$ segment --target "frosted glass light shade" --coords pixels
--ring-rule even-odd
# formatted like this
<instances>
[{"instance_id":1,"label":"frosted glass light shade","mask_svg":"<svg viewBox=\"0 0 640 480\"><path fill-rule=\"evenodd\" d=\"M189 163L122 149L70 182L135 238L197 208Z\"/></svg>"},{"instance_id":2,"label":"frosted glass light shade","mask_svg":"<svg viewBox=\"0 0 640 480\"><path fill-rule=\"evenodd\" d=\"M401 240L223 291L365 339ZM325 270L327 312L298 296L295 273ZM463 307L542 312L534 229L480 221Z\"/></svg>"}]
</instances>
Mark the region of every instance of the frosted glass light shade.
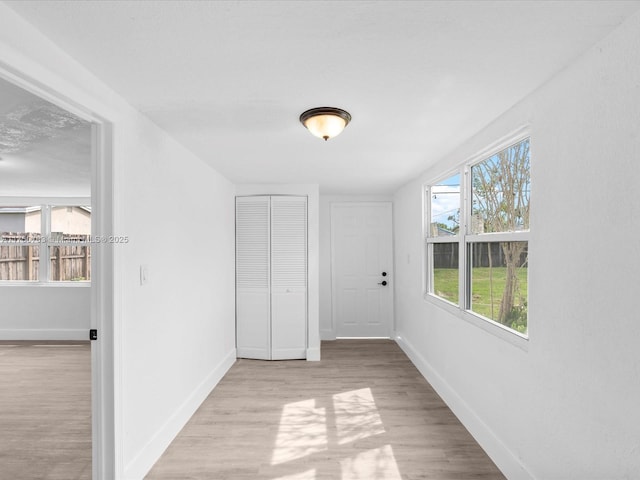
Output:
<instances>
[{"instance_id":1,"label":"frosted glass light shade","mask_svg":"<svg viewBox=\"0 0 640 480\"><path fill-rule=\"evenodd\" d=\"M308 110L300 114L300 121L313 135L319 138L323 138L325 141L340 134L351 120L351 115L344 110L332 107L321 107Z\"/></svg>"}]
</instances>

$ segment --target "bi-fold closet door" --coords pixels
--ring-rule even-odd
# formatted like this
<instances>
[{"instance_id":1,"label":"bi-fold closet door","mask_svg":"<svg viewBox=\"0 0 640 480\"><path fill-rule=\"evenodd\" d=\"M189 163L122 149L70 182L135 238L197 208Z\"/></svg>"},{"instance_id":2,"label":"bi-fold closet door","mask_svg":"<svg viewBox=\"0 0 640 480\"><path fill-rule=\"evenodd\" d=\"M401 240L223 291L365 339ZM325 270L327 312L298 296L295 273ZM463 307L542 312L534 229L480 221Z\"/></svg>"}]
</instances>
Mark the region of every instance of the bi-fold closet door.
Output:
<instances>
[{"instance_id":1,"label":"bi-fold closet door","mask_svg":"<svg viewBox=\"0 0 640 480\"><path fill-rule=\"evenodd\" d=\"M237 357L270 360L306 358L307 336L307 198L300 196L249 196L236 198L236 297Z\"/></svg>"}]
</instances>

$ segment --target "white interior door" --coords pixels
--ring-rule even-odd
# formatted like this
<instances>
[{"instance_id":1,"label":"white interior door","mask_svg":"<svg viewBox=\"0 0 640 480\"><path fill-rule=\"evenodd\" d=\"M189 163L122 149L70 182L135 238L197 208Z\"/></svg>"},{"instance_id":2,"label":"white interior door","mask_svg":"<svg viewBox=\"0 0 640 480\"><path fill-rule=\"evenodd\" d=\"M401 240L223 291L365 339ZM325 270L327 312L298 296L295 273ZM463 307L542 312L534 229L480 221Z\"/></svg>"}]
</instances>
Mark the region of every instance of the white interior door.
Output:
<instances>
[{"instance_id":1,"label":"white interior door","mask_svg":"<svg viewBox=\"0 0 640 480\"><path fill-rule=\"evenodd\" d=\"M302 196L251 196L236 198L236 341L238 357L269 360L292 359L306 359L307 341L307 198Z\"/></svg>"},{"instance_id":2,"label":"white interior door","mask_svg":"<svg viewBox=\"0 0 640 480\"><path fill-rule=\"evenodd\" d=\"M236 202L236 299L237 357L271 360L271 327L270 311L271 307L270 286L270 196L255 196L251 197L237 197Z\"/></svg>"},{"instance_id":3,"label":"white interior door","mask_svg":"<svg viewBox=\"0 0 640 480\"><path fill-rule=\"evenodd\" d=\"M306 359L307 318L307 198L298 196L272 196L271 201L271 338L272 345L271 356L272 360L295 359Z\"/></svg>"},{"instance_id":4,"label":"white interior door","mask_svg":"<svg viewBox=\"0 0 640 480\"><path fill-rule=\"evenodd\" d=\"M334 203L331 210L332 286L332 307L333 323L337 337L389 337L392 331L393 320L392 269L392 204L387 202L359 203Z\"/></svg>"}]
</instances>

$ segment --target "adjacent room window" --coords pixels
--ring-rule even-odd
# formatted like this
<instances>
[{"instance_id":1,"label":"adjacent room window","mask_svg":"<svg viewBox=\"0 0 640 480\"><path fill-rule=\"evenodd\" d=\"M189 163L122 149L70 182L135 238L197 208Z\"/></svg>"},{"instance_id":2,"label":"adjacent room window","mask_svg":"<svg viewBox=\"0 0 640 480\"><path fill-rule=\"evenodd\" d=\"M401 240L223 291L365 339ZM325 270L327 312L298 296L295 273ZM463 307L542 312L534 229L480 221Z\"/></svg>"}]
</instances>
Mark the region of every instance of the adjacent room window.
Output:
<instances>
[{"instance_id":1,"label":"adjacent room window","mask_svg":"<svg viewBox=\"0 0 640 480\"><path fill-rule=\"evenodd\" d=\"M522 334L527 335L529 214L530 210L530 138L521 139L505 148L463 166L459 173L428 186L426 190L426 201L427 294L456 305L463 310Z\"/></svg>"},{"instance_id":2,"label":"adjacent room window","mask_svg":"<svg viewBox=\"0 0 640 480\"><path fill-rule=\"evenodd\" d=\"M50 211L51 223L49 245L49 280L54 281L90 281L90 255L91 209L87 206L51 206Z\"/></svg>"},{"instance_id":3,"label":"adjacent room window","mask_svg":"<svg viewBox=\"0 0 640 480\"><path fill-rule=\"evenodd\" d=\"M18 207L0 207L0 281L37 281L41 278L39 265L42 215L41 206L20 206Z\"/></svg>"},{"instance_id":4,"label":"adjacent room window","mask_svg":"<svg viewBox=\"0 0 640 480\"><path fill-rule=\"evenodd\" d=\"M48 282L69 281L77 282L90 281L91 251L90 246L91 236L91 208L86 206L61 206L35 205L37 206L0 207L0 281L24 281L44 283Z\"/></svg>"}]
</instances>

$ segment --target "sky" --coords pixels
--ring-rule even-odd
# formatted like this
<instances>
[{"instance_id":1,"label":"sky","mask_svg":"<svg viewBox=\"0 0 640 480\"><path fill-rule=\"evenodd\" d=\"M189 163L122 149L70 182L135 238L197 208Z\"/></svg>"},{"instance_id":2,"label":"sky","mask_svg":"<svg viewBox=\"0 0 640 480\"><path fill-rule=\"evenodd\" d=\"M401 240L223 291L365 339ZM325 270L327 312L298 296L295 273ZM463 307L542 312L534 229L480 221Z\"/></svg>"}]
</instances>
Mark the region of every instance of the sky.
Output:
<instances>
[{"instance_id":1,"label":"sky","mask_svg":"<svg viewBox=\"0 0 640 480\"><path fill-rule=\"evenodd\" d=\"M460 207L460 174L456 174L441 181L431 187L431 214L432 222L443 223L452 231L456 224L447 218L456 214Z\"/></svg>"}]
</instances>

